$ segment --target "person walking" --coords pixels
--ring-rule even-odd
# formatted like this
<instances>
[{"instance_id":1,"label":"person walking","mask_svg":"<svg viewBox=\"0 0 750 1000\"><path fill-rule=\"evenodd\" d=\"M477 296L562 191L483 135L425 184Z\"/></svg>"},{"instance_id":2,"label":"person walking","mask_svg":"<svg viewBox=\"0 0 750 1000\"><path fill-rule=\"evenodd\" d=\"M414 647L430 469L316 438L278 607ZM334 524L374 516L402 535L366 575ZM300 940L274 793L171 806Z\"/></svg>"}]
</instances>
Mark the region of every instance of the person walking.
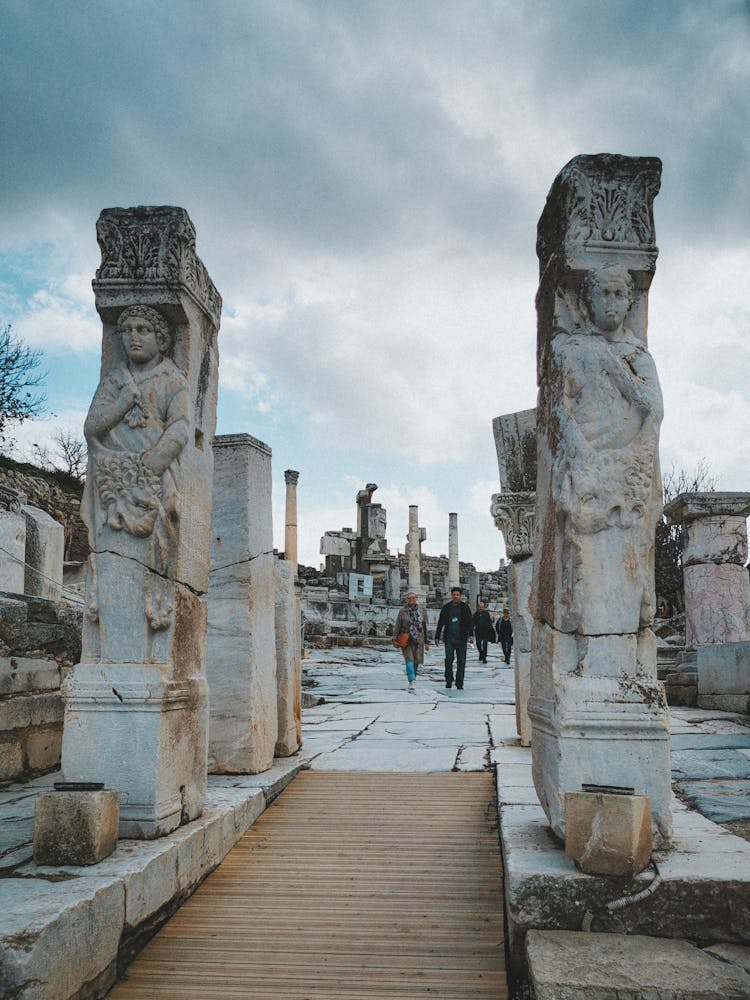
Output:
<instances>
[{"instance_id":1,"label":"person walking","mask_svg":"<svg viewBox=\"0 0 750 1000\"><path fill-rule=\"evenodd\" d=\"M503 609L502 617L498 619L496 626L497 636L502 648L503 653L506 665L510 663L511 652L513 643L513 629L509 609Z\"/></svg>"},{"instance_id":2,"label":"person walking","mask_svg":"<svg viewBox=\"0 0 750 1000\"><path fill-rule=\"evenodd\" d=\"M408 592L406 600L406 604L398 613L394 630L394 645L399 634L408 633L408 643L402 648L408 684L409 693L415 693L415 682L418 666L424 662L424 650L429 647L427 628L426 615L417 605L417 595L413 592Z\"/></svg>"},{"instance_id":3,"label":"person walking","mask_svg":"<svg viewBox=\"0 0 750 1000\"><path fill-rule=\"evenodd\" d=\"M462 593L460 587L452 587L451 592L451 600L442 607L436 629L435 640L437 644L444 632L445 658L445 688L452 688L454 679L453 662L455 656L457 664L455 677L456 689L463 689L467 649L467 642L474 643L472 615L466 603L462 601Z\"/></svg>"},{"instance_id":4,"label":"person walking","mask_svg":"<svg viewBox=\"0 0 750 1000\"><path fill-rule=\"evenodd\" d=\"M495 631L489 611L486 610L485 602L479 600L477 610L473 616L473 625L476 644L480 662L487 663L488 642L495 642Z\"/></svg>"}]
</instances>

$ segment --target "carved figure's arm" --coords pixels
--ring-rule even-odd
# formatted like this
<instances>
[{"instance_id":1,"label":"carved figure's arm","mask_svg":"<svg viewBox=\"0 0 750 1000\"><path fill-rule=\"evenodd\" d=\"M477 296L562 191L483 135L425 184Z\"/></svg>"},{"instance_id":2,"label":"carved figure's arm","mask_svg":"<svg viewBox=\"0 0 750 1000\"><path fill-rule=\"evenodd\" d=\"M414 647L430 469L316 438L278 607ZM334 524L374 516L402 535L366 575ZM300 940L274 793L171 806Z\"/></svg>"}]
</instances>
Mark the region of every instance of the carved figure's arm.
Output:
<instances>
[{"instance_id":1,"label":"carved figure's arm","mask_svg":"<svg viewBox=\"0 0 750 1000\"><path fill-rule=\"evenodd\" d=\"M187 442L189 437L189 398L186 386L181 386L170 400L165 417L165 429L158 441L149 449L145 451L142 457L144 464L157 475L161 475L179 455Z\"/></svg>"},{"instance_id":2,"label":"carved figure's arm","mask_svg":"<svg viewBox=\"0 0 750 1000\"><path fill-rule=\"evenodd\" d=\"M651 416L660 419L661 397L655 368L651 356L641 348L634 348L631 353L616 353L608 344L605 354L607 371L616 386L627 400L640 410L644 416Z\"/></svg>"},{"instance_id":3,"label":"carved figure's arm","mask_svg":"<svg viewBox=\"0 0 750 1000\"><path fill-rule=\"evenodd\" d=\"M115 371L99 383L84 424L84 435L87 442L100 441L104 434L118 424L140 398L140 393L129 371L123 368Z\"/></svg>"}]
</instances>

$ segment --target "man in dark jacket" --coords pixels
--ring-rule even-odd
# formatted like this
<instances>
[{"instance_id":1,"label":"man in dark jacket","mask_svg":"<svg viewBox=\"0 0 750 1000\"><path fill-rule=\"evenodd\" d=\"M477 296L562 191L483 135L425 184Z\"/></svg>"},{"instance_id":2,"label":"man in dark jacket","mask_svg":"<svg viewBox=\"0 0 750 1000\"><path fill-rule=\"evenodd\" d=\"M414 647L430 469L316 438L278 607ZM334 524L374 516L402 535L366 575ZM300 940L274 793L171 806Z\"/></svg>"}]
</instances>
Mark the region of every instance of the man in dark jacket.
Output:
<instances>
[{"instance_id":1,"label":"man in dark jacket","mask_svg":"<svg viewBox=\"0 0 750 1000\"><path fill-rule=\"evenodd\" d=\"M479 601L477 610L473 616L473 625L476 644L480 662L487 663L488 642L495 642L495 630L492 622L490 613L486 610L486 606L483 601Z\"/></svg>"},{"instance_id":2,"label":"man in dark jacket","mask_svg":"<svg viewBox=\"0 0 750 1000\"><path fill-rule=\"evenodd\" d=\"M501 644L504 657L506 664L510 663L511 652L513 641L513 629L509 611L507 608L503 610L502 617L496 622L497 635L498 639Z\"/></svg>"},{"instance_id":3,"label":"man in dark jacket","mask_svg":"<svg viewBox=\"0 0 750 1000\"><path fill-rule=\"evenodd\" d=\"M444 605L441 610L436 629L435 642L439 642L441 636L444 632L445 656L445 686L450 689L453 685L453 660L455 655L457 663L455 680L457 689L463 689L467 649L467 642L473 642L473 631L472 616L469 608L461 599L462 593L460 587L452 587L451 592L451 601Z\"/></svg>"}]
</instances>

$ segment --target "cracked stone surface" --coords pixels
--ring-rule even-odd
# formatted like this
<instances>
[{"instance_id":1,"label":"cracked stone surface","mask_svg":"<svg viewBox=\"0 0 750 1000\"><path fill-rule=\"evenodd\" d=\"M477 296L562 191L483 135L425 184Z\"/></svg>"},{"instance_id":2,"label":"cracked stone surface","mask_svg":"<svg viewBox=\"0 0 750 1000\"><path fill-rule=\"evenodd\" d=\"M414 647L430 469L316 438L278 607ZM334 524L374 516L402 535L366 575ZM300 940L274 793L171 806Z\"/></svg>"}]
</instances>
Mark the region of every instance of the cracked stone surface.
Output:
<instances>
[{"instance_id":1,"label":"cracked stone surface","mask_svg":"<svg viewBox=\"0 0 750 1000\"><path fill-rule=\"evenodd\" d=\"M444 688L443 648L429 648L417 678L414 693L408 692L402 655L391 647L314 651L303 663L303 682L315 681L314 693L326 701L303 712L303 754L308 757L312 769L362 771L472 771L488 769L495 729L515 732L513 672L503 662L499 649L490 649L487 665L478 663L471 647L468 654L464 690Z\"/></svg>"}]
</instances>

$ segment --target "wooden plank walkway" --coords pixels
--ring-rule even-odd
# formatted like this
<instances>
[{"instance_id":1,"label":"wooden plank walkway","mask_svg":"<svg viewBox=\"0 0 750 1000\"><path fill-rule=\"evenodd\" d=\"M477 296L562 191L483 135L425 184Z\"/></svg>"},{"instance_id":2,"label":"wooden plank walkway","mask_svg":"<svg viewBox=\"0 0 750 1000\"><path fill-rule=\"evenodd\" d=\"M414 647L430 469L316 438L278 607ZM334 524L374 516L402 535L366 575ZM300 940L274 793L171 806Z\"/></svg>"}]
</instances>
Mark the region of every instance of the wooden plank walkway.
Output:
<instances>
[{"instance_id":1,"label":"wooden plank walkway","mask_svg":"<svg viewBox=\"0 0 750 1000\"><path fill-rule=\"evenodd\" d=\"M451 1000L501 1000L508 996L504 965L502 882L493 781L490 773L388 774L307 771L301 773L257 821L217 869L152 940L129 967L126 980L112 989L111 1000L260 1000L265 997L280 1000L418 1000L424 998Z\"/></svg>"}]
</instances>

